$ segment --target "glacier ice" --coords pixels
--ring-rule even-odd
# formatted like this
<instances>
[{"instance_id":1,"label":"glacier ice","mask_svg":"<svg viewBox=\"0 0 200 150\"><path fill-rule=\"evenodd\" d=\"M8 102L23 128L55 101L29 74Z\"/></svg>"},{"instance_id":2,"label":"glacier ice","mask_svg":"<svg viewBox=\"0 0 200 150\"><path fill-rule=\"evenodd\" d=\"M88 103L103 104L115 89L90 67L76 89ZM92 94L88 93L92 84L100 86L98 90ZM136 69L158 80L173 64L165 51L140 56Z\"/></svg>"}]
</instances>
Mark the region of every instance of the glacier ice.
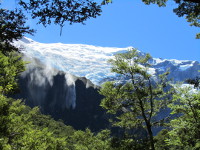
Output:
<instances>
[{"instance_id":1,"label":"glacier ice","mask_svg":"<svg viewBox=\"0 0 200 150\"><path fill-rule=\"evenodd\" d=\"M14 42L15 46L22 48L22 52L29 57L36 57L47 65L62 71L81 77L85 77L90 80L97 85L101 84L107 78L115 78L116 74L110 71L111 66L107 61L112 58L117 53L127 52L131 47L124 48L108 47L102 47L90 45L78 44L73 44L51 43L40 43L28 38L24 37L22 39ZM187 69L192 68L196 68L192 70L194 76L196 76L198 68L200 68L198 61L180 60L172 59L152 58L151 62L152 65L148 72L153 75L157 75L157 74L165 72L169 67L173 78L177 78L177 81L183 80L185 78L190 77L191 73L187 73ZM195 65L196 67L192 67Z\"/></svg>"},{"instance_id":2,"label":"glacier ice","mask_svg":"<svg viewBox=\"0 0 200 150\"><path fill-rule=\"evenodd\" d=\"M29 57L35 57L39 59L46 64L47 64L59 70L70 73L76 76L85 77L89 79L95 84L97 84L106 77L115 76L115 74L110 72L110 66L107 62L107 60L113 57L113 55L119 52L123 52L127 51L127 48L104 47L99 47L90 45L76 44L71 44L53 43L47 44L36 42L28 38L24 37L23 40L16 41L15 40L14 45L22 48L22 52L28 56ZM26 42L29 41L31 42Z\"/></svg>"}]
</instances>

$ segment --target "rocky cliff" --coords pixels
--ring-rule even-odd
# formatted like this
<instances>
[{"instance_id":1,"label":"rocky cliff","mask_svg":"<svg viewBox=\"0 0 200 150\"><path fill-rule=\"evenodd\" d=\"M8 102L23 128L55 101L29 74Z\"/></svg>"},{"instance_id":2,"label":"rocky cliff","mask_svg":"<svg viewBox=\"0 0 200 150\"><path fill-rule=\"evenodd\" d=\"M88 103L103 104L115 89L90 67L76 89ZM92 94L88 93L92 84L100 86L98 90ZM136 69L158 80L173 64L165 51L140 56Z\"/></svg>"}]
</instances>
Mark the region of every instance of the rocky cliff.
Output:
<instances>
[{"instance_id":1,"label":"rocky cliff","mask_svg":"<svg viewBox=\"0 0 200 150\"><path fill-rule=\"evenodd\" d=\"M56 119L62 119L67 125L71 125L76 129L84 129L88 127L93 131L99 130L103 128L107 125L107 120L105 116L105 112L103 110L99 105L102 98L102 96L98 94L99 87L96 86L90 81L84 77L77 77L41 64L37 59L25 59L32 62L27 65L27 71L23 72L19 80L20 90L21 90L19 94L15 95L15 98L21 98L25 100L25 103L32 107L39 106L43 113L48 114L52 116Z\"/></svg>"}]
</instances>

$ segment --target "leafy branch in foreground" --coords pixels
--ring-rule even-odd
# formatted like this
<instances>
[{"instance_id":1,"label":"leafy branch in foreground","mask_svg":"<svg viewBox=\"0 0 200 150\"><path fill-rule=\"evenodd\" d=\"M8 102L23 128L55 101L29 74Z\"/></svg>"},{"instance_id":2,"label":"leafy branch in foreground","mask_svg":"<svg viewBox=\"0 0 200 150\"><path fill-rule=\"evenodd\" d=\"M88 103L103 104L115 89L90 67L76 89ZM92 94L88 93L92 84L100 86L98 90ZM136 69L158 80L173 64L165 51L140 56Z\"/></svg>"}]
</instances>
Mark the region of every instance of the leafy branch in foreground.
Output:
<instances>
[{"instance_id":1,"label":"leafy branch in foreground","mask_svg":"<svg viewBox=\"0 0 200 150\"><path fill-rule=\"evenodd\" d=\"M11 41L12 42L15 40L21 39L25 34L29 34L33 35L33 34L35 31L28 26L24 25L26 24L26 18L22 11L17 9L12 11L13 10L0 9L0 51L4 53L14 51L12 50L18 51L18 49L11 45Z\"/></svg>"},{"instance_id":2,"label":"leafy branch in foreground","mask_svg":"<svg viewBox=\"0 0 200 150\"><path fill-rule=\"evenodd\" d=\"M166 139L166 143L171 146L175 146L180 149L182 148L185 149L199 149L200 147L200 143L199 145L200 139L200 92L196 91L192 88L188 87L180 88L180 85L178 89L178 87L176 88L177 92L173 95L173 103L169 105L172 111L171 114L176 114L177 118L171 120L170 123L170 127L173 129L169 131L169 139Z\"/></svg>"},{"instance_id":3,"label":"leafy branch in foreground","mask_svg":"<svg viewBox=\"0 0 200 150\"><path fill-rule=\"evenodd\" d=\"M152 127L159 122L157 118L159 114L162 109L166 108L166 105L170 99L170 95L171 91L169 90L167 78L168 72L165 73L159 76L157 79L149 73L149 67L151 66L148 62L151 57L149 54L140 54L135 48L125 53L115 55L115 57L109 61L112 66L112 71L120 75L125 79L127 79L124 84L117 81L107 82L101 87L100 93L106 97L101 101L101 106L107 110L107 112L115 115L115 120L112 122L113 126L117 126L128 130L127 134L132 130L137 128L142 127L147 130L148 135L151 149L155 149L154 144L155 144L152 131ZM160 121L164 119L162 118Z\"/></svg>"},{"instance_id":4,"label":"leafy branch in foreground","mask_svg":"<svg viewBox=\"0 0 200 150\"><path fill-rule=\"evenodd\" d=\"M171 103L167 106L171 109L171 113L173 116L168 124L168 128L162 130L156 137L156 148L158 149L173 150L175 149L186 150L190 149L197 150L200 148L200 99L200 91L190 87L184 87L177 83L176 87L176 91L173 95L172 103Z\"/></svg>"},{"instance_id":5,"label":"leafy branch in foreground","mask_svg":"<svg viewBox=\"0 0 200 150\"><path fill-rule=\"evenodd\" d=\"M185 16L188 22L192 23L190 24L191 26L200 27L200 1L198 0L172 0L179 5L178 6L178 7L174 9L173 8L173 12L179 17L181 17ZM167 4L168 0L142 0L146 5L155 4L159 6L160 7L165 7ZM111 3L115 0L103 0L102 3L102 5L109 4L107 3ZM200 39L200 33L197 33L196 36L197 39Z\"/></svg>"},{"instance_id":6,"label":"leafy branch in foreground","mask_svg":"<svg viewBox=\"0 0 200 150\"><path fill-rule=\"evenodd\" d=\"M33 19L38 18L39 20L38 24L39 23L43 24L45 26L51 23L53 19L54 24L59 24L62 28L64 25L64 23L68 21L70 24L75 23L84 23L87 19L91 18L95 18L100 15L101 11L101 5L99 5L91 0L38 0L40 1L33 0L23 1L25 0L20 0L19 3L27 12L30 12Z\"/></svg>"},{"instance_id":7,"label":"leafy branch in foreground","mask_svg":"<svg viewBox=\"0 0 200 150\"><path fill-rule=\"evenodd\" d=\"M17 90L18 86L18 84L17 79L21 72L23 72L25 69L25 62L24 62L19 54L15 52L11 52L7 53L7 56L0 52L0 94L6 95L11 93Z\"/></svg>"}]
</instances>

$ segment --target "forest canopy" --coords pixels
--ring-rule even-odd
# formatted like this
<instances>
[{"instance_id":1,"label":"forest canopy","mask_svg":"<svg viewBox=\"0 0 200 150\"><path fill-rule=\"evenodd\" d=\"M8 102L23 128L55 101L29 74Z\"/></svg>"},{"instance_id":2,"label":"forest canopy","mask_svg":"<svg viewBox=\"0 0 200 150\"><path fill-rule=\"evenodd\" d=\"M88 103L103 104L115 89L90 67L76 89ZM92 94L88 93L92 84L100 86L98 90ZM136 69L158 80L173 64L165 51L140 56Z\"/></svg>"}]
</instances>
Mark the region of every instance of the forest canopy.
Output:
<instances>
[{"instance_id":1,"label":"forest canopy","mask_svg":"<svg viewBox=\"0 0 200 150\"><path fill-rule=\"evenodd\" d=\"M190 87L183 88L179 85L169 89L170 84L167 79L168 71L158 77L158 82L153 81L152 77L148 72L149 65L148 60L152 57L148 54L143 56L139 55L135 49L123 54L118 54L109 62L112 66L112 71L119 74L124 77L129 79L121 83L114 81L105 83L99 92L106 97L102 100L101 105L110 115L110 127L118 127L118 134L113 134L112 130L108 129L93 133L88 128L83 131L77 131L70 126L65 125L62 121L56 121L49 116L41 113L38 107L32 108L26 105L23 100L14 99L8 96L14 92L19 92L18 87L18 77L25 69L25 62L23 61L18 49L10 44L13 40L17 40L26 34L33 34L34 30L27 26L24 11L31 13L33 19L39 18L39 22L45 26L54 23L63 26L66 21L70 23L83 23L88 19L98 17L101 13L101 5L89 0L51 0L31 0L27 1L19 0L20 7L15 10L10 10L0 9L0 149L4 150L13 149L31 149L35 150L39 149L72 150L88 150L92 149L97 150L121 150L128 149L132 150L147 149L164 149L169 150L180 149L184 150L193 149L197 150L200 149L200 93L198 85L196 92L192 92ZM173 0L179 5L174 11L178 16L186 16L191 25L199 27L199 6L199 2L194 0ZM146 4L154 3L160 6L165 6L168 0L142 0ZM170 107L171 111L168 117L157 119L155 118L162 110ZM153 135L153 127L155 126L163 128L157 135ZM112 1L106 0L103 5Z\"/></svg>"}]
</instances>

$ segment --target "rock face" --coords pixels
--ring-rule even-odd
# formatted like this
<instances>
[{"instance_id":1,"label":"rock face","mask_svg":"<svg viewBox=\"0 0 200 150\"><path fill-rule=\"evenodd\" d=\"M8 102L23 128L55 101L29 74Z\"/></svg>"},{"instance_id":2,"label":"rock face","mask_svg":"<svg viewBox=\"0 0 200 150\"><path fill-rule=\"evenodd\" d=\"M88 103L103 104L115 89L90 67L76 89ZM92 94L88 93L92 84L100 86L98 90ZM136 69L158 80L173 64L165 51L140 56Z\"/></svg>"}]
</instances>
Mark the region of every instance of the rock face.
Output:
<instances>
[{"instance_id":1,"label":"rock face","mask_svg":"<svg viewBox=\"0 0 200 150\"><path fill-rule=\"evenodd\" d=\"M103 98L98 92L99 87L96 86L84 77L76 77L72 75L53 69L43 65L36 59L31 59L32 64L28 64L27 69L21 76L19 80L20 88L21 92L17 95L15 95L15 98L20 98L25 99L25 103L32 107L36 106L40 107L42 112L50 115L56 119L62 119L67 125L71 125L76 129L84 129L88 127L93 131L97 131L105 127L108 123L103 110L99 105L102 98Z\"/></svg>"},{"instance_id":2,"label":"rock face","mask_svg":"<svg viewBox=\"0 0 200 150\"><path fill-rule=\"evenodd\" d=\"M190 78L192 79L198 77L196 76L200 76L200 72L197 71L200 70L200 65L198 61L182 60L183 61L175 60L159 59L153 58L151 64L152 62L152 68L155 69L155 74L157 75L166 72L169 68L170 73L168 77L169 78L174 80L175 81L185 81L185 80ZM157 61L159 62L156 62Z\"/></svg>"}]
</instances>

